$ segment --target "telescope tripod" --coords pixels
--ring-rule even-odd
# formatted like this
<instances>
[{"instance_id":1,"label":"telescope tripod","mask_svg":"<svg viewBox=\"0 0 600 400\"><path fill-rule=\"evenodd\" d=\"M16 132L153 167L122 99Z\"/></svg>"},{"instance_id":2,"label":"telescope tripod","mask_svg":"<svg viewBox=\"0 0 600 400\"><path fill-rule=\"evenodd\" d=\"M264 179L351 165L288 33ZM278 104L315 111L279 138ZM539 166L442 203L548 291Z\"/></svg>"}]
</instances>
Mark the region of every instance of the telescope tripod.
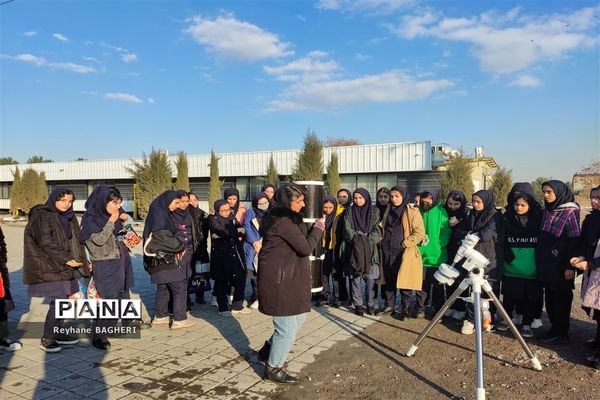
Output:
<instances>
[{"instance_id":1,"label":"telescope tripod","mask_svg":"<svg viewBox=\"0 0 600 400\"><path fill-rule=\"evenodd\" d=\"M535 370L541 370L542 368L538 359L531 351L517 329L488 282L483 276L483 269L477 267L469 271L469 275L461 282L459 286L429 323L407 351L406 356L410 357L414 355L419 346L433 328L443 316L446 310L450 308L463 291L470 287L472 288L474 302L475 324L476 352L476 400L485 400L483 357L482 324L481 301L481 296L482 290L485 291L495 304L498 311L529 358Z\"/></svg>"}]
</instances>

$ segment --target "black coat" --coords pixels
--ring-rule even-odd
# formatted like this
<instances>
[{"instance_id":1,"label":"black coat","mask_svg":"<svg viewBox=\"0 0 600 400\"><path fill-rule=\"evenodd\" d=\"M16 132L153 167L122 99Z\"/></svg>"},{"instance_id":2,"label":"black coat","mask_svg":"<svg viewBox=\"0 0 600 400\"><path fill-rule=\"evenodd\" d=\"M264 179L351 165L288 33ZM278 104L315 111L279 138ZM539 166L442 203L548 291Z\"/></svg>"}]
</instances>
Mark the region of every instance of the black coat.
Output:
<instances>
[{"instance_id":1,"label":"black coat","mask_svg":"<svg viewBox=\"0 0 600 400\"><path fill-rule=\"evenodd\" d=\"M208 215L206 212L198 208L190 207L190 213L192 217L194 228L193 232L194 236L194 245L195 251L192 261L192 267L196 262L207 263L210 261L208 249L208 244L209 228L207 219Z\"/></svg>"},{"instance_id":2,"label":"black coat","mask_svg":"<svg viewBox=\"0 0 600 400\"><path fill-rule=\"evenodd\" d=\"M243 243L239 238L238 228L242 228L237 220L233 219L229 220L223 225L215 215L208 215L208 224L211 235L211 250L210 273L212 279L230 281L236 280L241 277L245 277L246 271L244 258Z\"/></svg>"},{"instance_id":3,"label":"black coat","mask_svg":"<svg viewBox=\"0 0 600 400\"><path fill-rule=\"evenodd\" d=\"M485 268L485 272L490 279L501 280L503 276L504 256L504 225L502 215L498 212L494 212L486 222L479 225L474 222L474 212L471 210L467 216L457 224L453 234L453 240L461 241L469 233L476 233L480 238L479 242L475 245L474 250L478 251L490 261L489 265Z\"/></svg>"},{"instance_id":4,"label":"black coat","mask_svg":"<svg viewBox=\"0 0 600 400\"><path fill-rule=\"evenodd\" d=\"M49 207L44 204L36 206L30 211L28 224L25 229L24 236L23 284L33 284L65 280L70 280L80 277L82 273L87 276L88 264L85 253L84 246L80 241L79 236L80 228L76 217L71 219L72 238L69 239L59 221L57 214ZM74 260L84 263L84 268L73 268L66 265L69 260Z\"/></svg>"},{"instance_id":5,"label":"black coat","mask_svg":"<svg viewBox=\"0 0 600 400\"><path fill-rule=\"evenodd\" d=\"M323 232L317 228L309 230L304 223L300 214L283 207L277 207L268 211L262 221L261 232L263 239L262 249L259 254L258 273L259 308L262 313L274 316L290 316L309 312L311 307L311 275L309 258L321 239Z\"/></svg>"},{"instance_id":6,"label":"black coat","mask_svg":"<svg viewBox=\"0 0 600 400\"><path fill-rule=\"evenodd\" d=\"M185 244L180 241L175 234L168 230L159 230L150 233L144 244L144 268L152 275L160 271L179 269L180 265L176 257L178 253L182 252L185 248Z\"/></svg>"}]
</instances>

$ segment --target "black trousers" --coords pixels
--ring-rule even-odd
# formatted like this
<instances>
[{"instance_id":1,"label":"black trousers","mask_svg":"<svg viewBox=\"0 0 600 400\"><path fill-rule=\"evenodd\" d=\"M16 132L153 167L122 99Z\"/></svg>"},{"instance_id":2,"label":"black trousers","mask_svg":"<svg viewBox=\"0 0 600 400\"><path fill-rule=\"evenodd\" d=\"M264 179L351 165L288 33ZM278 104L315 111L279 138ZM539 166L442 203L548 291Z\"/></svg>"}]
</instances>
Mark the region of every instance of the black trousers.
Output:
<instances>
[{"instance_id":1,"label":"black trousers","mask_svg":"<svg viewBox=\"0 0 600 400\"><path fill-rule=\"evenodd\" d=\"M397 289L396 284L398 276L399 270L399 264L397 267L391 266L383 266L383 271L385 282L381 289L385 292L384 303L386 307L390 307L394 308L396 303ZM402 295L402 302L404 308L404 300L406 296ZM412 290L411 295L412 297Z\"/></svg>"},{"instance_id":2,"label":"black trousers","mask_svg":"<svg viewBox=\"0 0 600 400\"><path fill-rule=\"evenodd\" d=\"M523 315L522 320L523 325L530 325L536 317L537 308L539 303L540 288L541 286L537 280L511 277L504 277L502 284L503 300L503 306L510 316L514 310Z\"/></svg>"},{"instance_id":3,"label":"black trousers","mask_svg":"<svg viewBox=\"0 0 600 400\"><path fill-rule=\"evenodd\" d=\"M428 299L431 299L433 309L437 312L443 306L445 299L445 295L444 286L435 279L434 275L438 268L431 268L425 267L422 290L416 291L417 303L419 310L423 310L424 309Z\"/></svg>"},{"instance_id":4,"label":"black trousers","mask_svg":"<svg viewBox=\"0 0 600 400\"><path fill-rule=\"evenodd\" d=\"M574 281L563 280L557 283L543 283L545 294L545 299L546 311L551 323L550 333L562 336L567 336L570 328L570 319L571 307L573 299L573 295Z\"/></svg>"},{"instance_id":5,"label":"black trousers","mask_svg":"<svg viewBox=\"0 0 600 400\"><path fill-rule=\"evenodd\" d=\"M187 278L181 281L171 282L161 284L157 284L156 295L156 317L161 318L168 316L168 307L170 298L172 297L173 309L173 320L180 321L187 319L186 313L187 305Z\"/></svg>"},{"instance_id":6,"label":"black trousers","mask_svg":"<svg viewBox=\"0 0 600 400\"><path fill-rule=\"evenodd\" d=\"M214 285L214 290L217 300L219 312L227 311L229 310L227 297L230 292L230 288L234 287L234 291L232 305L232 309L237 310L241 310L243 307L244 293L246 281L246 276L244 275L231 280L224 280L216 279Z\"/></svg>"}]
</instances>

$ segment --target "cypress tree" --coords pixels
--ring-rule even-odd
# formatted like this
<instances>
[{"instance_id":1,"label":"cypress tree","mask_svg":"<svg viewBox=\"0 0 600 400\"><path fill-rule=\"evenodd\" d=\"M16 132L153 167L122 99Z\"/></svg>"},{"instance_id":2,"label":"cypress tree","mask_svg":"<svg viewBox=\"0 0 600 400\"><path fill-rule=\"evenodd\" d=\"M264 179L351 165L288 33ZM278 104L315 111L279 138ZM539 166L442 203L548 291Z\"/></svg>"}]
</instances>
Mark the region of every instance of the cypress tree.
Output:
<instances>
[{"instance_id":1,"label":"cypress tree","mask_svg":"<svg viewBox=\"0 0 600 400\"><path fill-rule=\"evenodd\" d=\"M189 193L190 189L188 168L188 161L186 153L183 151L179 151L177 160L175 163L177 171L177 177L174 188L177 190L184 190Z\"/></svg>"},{"instance_id":2,"label":"cypress tree","mask_svg":"<svg viewBox=\"0 0 600 400\"><path fill-rule=\"evenodd\" d=\"M40 174L32 168L27 168L23 173L21 179L19 201L18 207L25 211L27 213L36 205L44 203L47 199L48 195L45 180L45 175L43 172Z\"/></svg>"},{"instance_id":3,"label":"cypress tree","mask_svg":"<svg viewBox=\"0 0 600 400\"><path fill-rule=\"evenodd\" d=\"M496 204L501 207L505 207L507 204L507 197L513 185L511 173L512 175L512 171L504 168L499 168L496 172L493 177L493 181L490 187L490 191L494 192L496 199Z\"/></svg>"},{"instance_id":4,"label":"cypress tree","mask_svg":"<svg viewBox=\"0 0 600 400\"><path fill-rule=\"evenodd\" d=\"M337 153L332 153L331 156L330 161L327 167L327 185L328 193L335 196L341 188L341 180L339 174L339 161Z\"/></svg>"},{"instance_id":5,"label":"cypress tree","mask_svg":"<svg viewBox=\"0 0 600 400\"><path fill-rule=\"evenodd\" d=\"M167 155L165 151L152 149L151 153L147 157L144 152L142 162L132 161L134 168L127 168L134 178L136 182L135 188L136 192L135 194L137 211L141 218L145 218L148 212L150 203L159 195L168 190L172 189L172 170Z\"/></svg>"},{"instance_id":6,"label":"cypress tree","mask_svg":"<svg viewBox=\"0 0 600 400\"><path fill-rule=\"evenodd\" d=\"M473 165L470 159L464 157L461 155L447 162L447 168L442 174L440 199L445 199L451 190L458 190L463 191L468 198L474 192L474 186L472 180Z\"/></svg>"},{"instance_id":7,"label":"cypress tree","mask_svg":"<svg viewBox=\"0 0 600 400\"><path fill-rule=\"evenodd\" d=\"M10 207L10 211L13 216L18 216L19 212L20 205L22 201L21 178L20 170L16 166L13 176L13 181L11 189Z\"/></svg>"},{"instance_id":8,"label":"cypress tree","mask_svg":"<svg viewBox=\"0 0 600 400\"><path fill-rule=\"evenodd\" d=\"M309 131L305 136L303 149L300 151L296 166L293 170L292 174L295 181L306 180L314 180L318 181L322 180L324 167L323 160L323 146L321 142L313 131Z\"/></svg>"},{"instance_id":9,"label":"cypress tree","mask_svg":"<svg viewBox=\"0 0 600 400\"><path fill-rule=\"evenodd\" d=\"M266 173L266 183L268 183L272 184L277 188L279 185L279 175L274 162L273 157L271 154L269 161Z\"/></svg>"},{"instance_id":10,"label":"cypress tree","mask_svg":"<svg viewBox=\"0 0 600 400\"><path fill-rule=\"evenodd\" d=\"M211 150L210 173L209 190L208 197L209 209L216 212L213 208L213 203L221 197L221 189L222 181L219 180L219 168L218 163L220 158L215 155L214 150Z\"/></svg>"}]
</instances>

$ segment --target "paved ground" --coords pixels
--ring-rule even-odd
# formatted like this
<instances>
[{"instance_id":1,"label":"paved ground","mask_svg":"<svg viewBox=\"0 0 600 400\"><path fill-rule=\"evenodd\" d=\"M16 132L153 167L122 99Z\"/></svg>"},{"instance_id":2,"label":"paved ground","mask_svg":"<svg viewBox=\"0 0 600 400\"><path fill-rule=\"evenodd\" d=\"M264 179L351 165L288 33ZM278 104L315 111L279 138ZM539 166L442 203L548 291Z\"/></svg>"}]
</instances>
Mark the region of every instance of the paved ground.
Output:
<instances>
[{"instance_id":1,"label":"paved ground","mask_svg":"<svg viewBox=\"0 0 600 400\"><path fill-rule=\"evenodd\" d=\"M261 379L262 365L256 360L256 352L272 332L272 320L255 310L250 314L229 318L220 317L212 305L195 305L192 318L198 325L186 330L172 331L165 327L156 327L142 331L142 339L111 339L113 349L106 353L98 351L87 342L64 348L60 353L49 354L39 349L39 338L22 338L23 332L17 330L17 323L43 321L48 307L38 299L29 299L22 281L22 250L24 225L5 225L1 226L7 238L9 253L8 261L16 310L10 313L10 325L15 338L21 338L24 348L17 352L0 352L0 400L25 398L73 400L80 398L109 399L160 399L238 399L257 400L269 398L282 388ZM373 317L358 317L347 310L323 308L310 313L291 353L288 369L295 373L315 360L315 356L339 342L350 338L377 319ZM132 297L141 299L148 313L153 315L155 289L142 267L139 246L134 256L135 284Z\"/></svg>"}]
</instances>

